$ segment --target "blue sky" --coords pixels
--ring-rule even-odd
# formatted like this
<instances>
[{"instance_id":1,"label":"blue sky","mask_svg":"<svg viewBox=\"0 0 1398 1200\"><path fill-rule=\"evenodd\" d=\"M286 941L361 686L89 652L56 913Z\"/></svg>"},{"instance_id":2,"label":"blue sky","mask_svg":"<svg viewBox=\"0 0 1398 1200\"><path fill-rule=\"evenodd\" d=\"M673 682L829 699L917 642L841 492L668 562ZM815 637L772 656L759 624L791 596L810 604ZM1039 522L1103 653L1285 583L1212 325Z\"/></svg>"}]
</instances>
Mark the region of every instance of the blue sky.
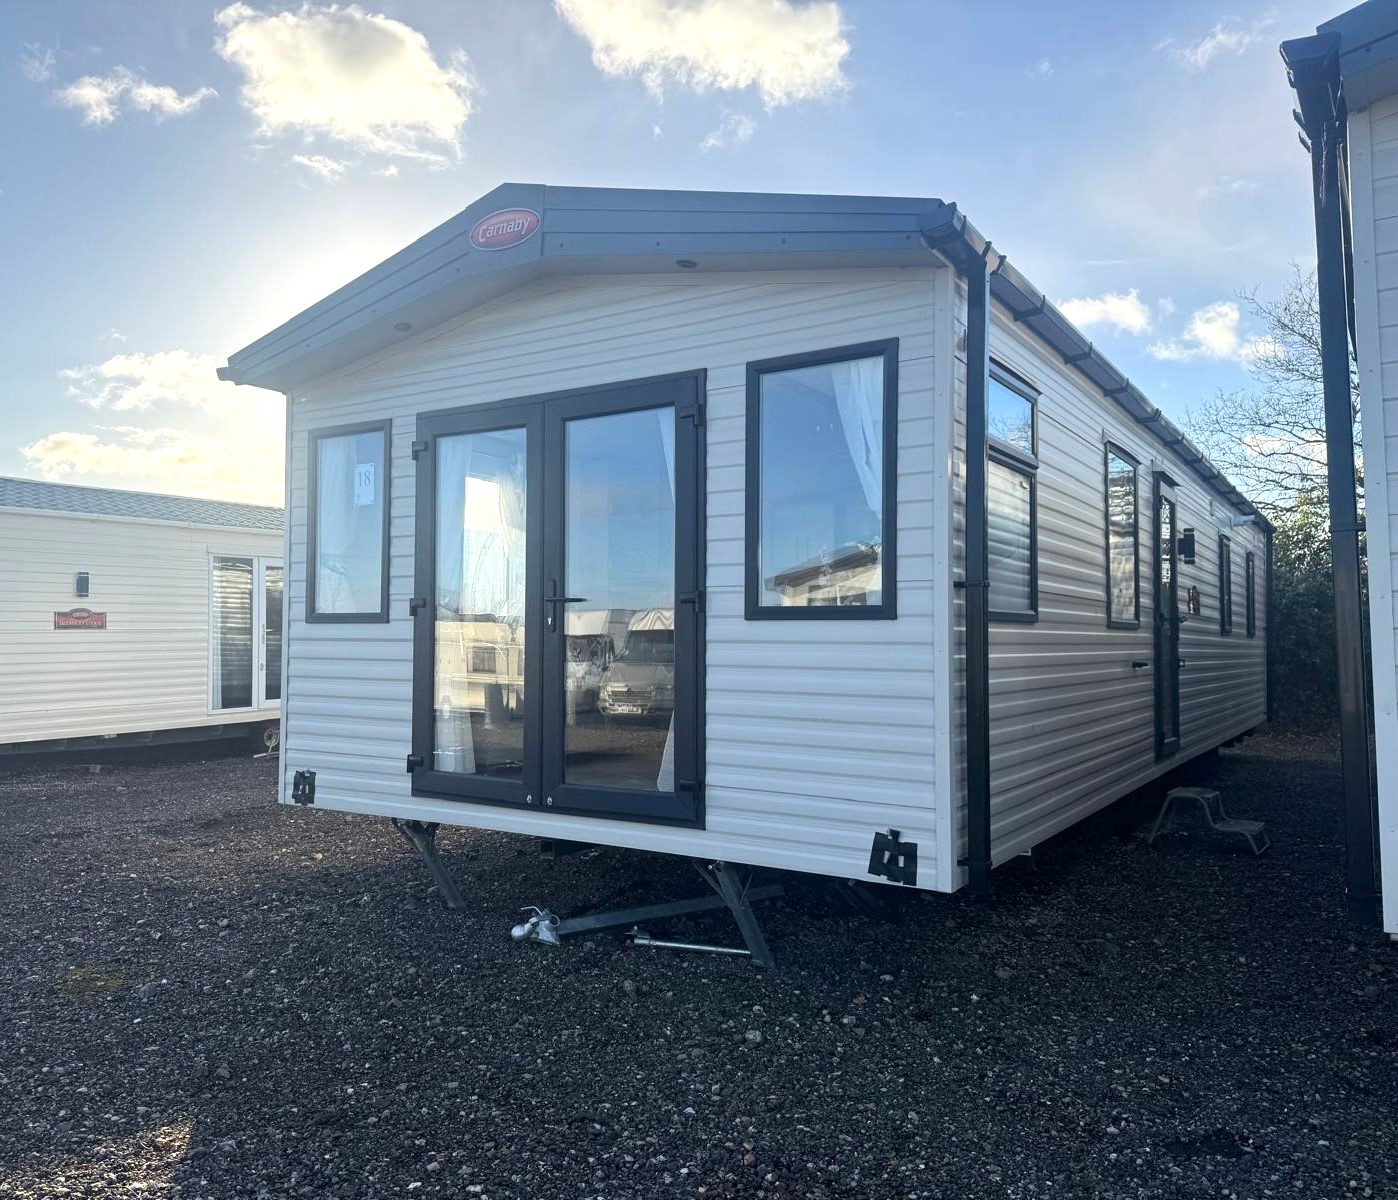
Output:
<instances>
[{"instance_id":1,"label":"blue sky","mask_svg":"<svg viewBox=\"0 0 1398 1200\"><path fill-rule=\"evenodd\" d=\"M1335 14L1336 4L1028 4L999 0L402 0L351 6L149 0L8 0L0 6L0 254L9 285L0 296L0 353L8 366L0 403L0 473L280 503L280 397L215 382L212 365L506 180L570 184L926 195L953 200L1175 419L1217 389L1243 386L1255 329L1235 306L1240 289L1277 293L1295 262L1313 258L1306 159L1297 143L1277 44Z\"/></svg>"}]
</instances>

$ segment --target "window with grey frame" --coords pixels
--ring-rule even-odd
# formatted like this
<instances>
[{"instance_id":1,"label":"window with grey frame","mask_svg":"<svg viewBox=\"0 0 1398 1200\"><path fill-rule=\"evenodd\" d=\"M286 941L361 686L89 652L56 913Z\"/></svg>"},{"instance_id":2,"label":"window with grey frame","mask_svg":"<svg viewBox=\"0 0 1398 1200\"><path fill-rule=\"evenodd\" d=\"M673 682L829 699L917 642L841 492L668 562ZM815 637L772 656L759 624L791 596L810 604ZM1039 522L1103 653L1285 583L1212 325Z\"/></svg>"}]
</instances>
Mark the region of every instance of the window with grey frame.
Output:
<instances>
[{"instance_id":1,"label":"window with grey frame","mask_svg":"<svg viewBox=\"0 0 1398 1200\"><path fill-rule=\"evenodd\" d=\"M389 449L391 428L384 422L312 431L308 447L308 567L306 618L309 622L371 622L388 620Z\"/></svg>"},{"instance_id":2,"label":"window with grey frame","mask_svg":"<svg viewBox=\"0 0 1398 1200\"><path fill-rule=\"evenodd\" d=\"M1140 624L1140 582L1138 484L1138 464L1134 457L1109 442L1105 449L1106 600L1108 628L1138 628Z\"/></svg>"},{"instance_id":3,"label":"window with grey frame","mask_svg":"<svg viewBox=\"0 0 1398 1200\"><path fill-rule=\"evenodd\" d=\"M1246 636L1253 639L1256 635L1256 579L1255 556L1254 552L1248 551L1245 556L1245 606Z\"/></svg>"},{"instance_id":4,"label":"window with grey frame","mask_svg":"<svg viewBox=\"0 0 1398 1200\"><path fill-rule=\"evenodd\" d=\"M1038 619L1037 573L1037 391L1004 368L992 363L987 396L987 539L990 618L995 621L1032 623Z\"/></svg>"},{"instance_id":5,"label":"window with grey frame","mask_svg":"<svg viewBox=\"0 0 1398 1200\"><path fill-rule=\"evenodd\" d=\"M1218 541L1219 597L1220 635L1225 636L1231 635L1233 626L1233 611L1231 553L1231 541L1226 535L1220 535Z\"/></svg>"},{"instance_id":6,"label":"window with grey frame","mask_svg":"<svg viewBox=\"0 0 1398 1200\"><path fill-rule=\"evenodd\" d=\"M746 618L751 619L893 619L896 615L897 340L893 339L750 363L747 369L746 518Z\"/></svg>"}]
</instances>

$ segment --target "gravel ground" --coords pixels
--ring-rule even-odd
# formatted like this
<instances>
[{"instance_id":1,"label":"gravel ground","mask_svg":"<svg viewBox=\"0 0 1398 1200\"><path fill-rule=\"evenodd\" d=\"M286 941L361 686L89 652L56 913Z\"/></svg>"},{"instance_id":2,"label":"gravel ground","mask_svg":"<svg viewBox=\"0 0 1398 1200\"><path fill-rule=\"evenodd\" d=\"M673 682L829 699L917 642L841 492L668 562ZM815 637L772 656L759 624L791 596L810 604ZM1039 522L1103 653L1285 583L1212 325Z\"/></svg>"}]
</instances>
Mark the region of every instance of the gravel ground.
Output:
<instances>
[{"instance_id":1,"label":"gravel ground","mask_svg":"<svg viewBox=\"0 0 1398 1200\"><path fill-rule=\"evenodd\" d=\"M0 913L7 950L0 962L0 1197L480 1197L492 1200L697 1197L1342 1197L1398 1195L1398 952L1374 934L1351 931L1342 918L1336 758L1325 740L1262 738L1191 768L1192 780L1218 782L1236 814L1266 817L1275 848L1261 860L1194 832L1143 845L1144 802L1124 802L998 875L996 900L908 895L898 923L849 915L821 884L794 879L789 900L764 906L764 924L782 969L771 979L739 960L623 948L616 934L550 947L509 941L519 906L541 902L564 914L698 892L684 865L610 850L545 862L527 841L459 830L442 835L443 850L476 910L445 913L409 852L384 821L273 806L273 767L241 758L10 768L0 771ZM734 940L728 921L709 916L650 928L655 935Z\"/></svg>"}]
</instances>

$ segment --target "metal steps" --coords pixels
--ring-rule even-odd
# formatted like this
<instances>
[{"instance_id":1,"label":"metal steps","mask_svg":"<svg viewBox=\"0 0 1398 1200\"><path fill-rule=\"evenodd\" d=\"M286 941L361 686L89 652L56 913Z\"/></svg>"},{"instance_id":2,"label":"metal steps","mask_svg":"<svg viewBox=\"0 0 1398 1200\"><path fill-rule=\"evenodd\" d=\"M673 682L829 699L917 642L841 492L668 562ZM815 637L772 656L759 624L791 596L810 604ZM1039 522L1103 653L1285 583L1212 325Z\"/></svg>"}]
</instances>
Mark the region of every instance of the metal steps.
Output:
<instances>
[{"instance_id":1,"label":"metal steps","mask_svg":"<svg viewBox=\"0 0 1398 1200\"><path fill-rule=\"evenodd\" d=\"M1168 792L1146 841L1152 845L1158 836L1173 829L1175 818L1179 810L1197 802L1209 828L1216 832L1240 837L1247 842L1253 854L1258 855L1269 849L1270 841L1263 821L1230 818L1223 807L1218 790L1200 787L1177 787Z\"/></svg>"}]
</instances>

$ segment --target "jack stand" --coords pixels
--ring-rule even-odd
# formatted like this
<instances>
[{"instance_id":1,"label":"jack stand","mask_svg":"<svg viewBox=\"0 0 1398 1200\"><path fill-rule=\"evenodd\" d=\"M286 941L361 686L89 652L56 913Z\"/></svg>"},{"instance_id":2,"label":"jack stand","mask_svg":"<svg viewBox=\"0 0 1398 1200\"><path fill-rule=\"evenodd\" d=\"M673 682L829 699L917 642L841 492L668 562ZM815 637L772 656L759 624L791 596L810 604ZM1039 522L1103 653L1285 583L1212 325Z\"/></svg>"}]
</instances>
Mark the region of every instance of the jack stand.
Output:
<instances>
[{"instance_id":1,"label":"jack stand","mask_svg":"<svg viewBox=\"0 0 1398 1200\"><path fill-rule=\"evenodd\" d=\"M740 883L735 869L729 864L719 861L707 863L696 861L694 867L727 906L744 939L755 964L775 973L775 964L752 909L749 891L751 872Z\"/></svg>"},{"instance_id":2,"label":"jack stand","mask_svg":"<svg viewBox=\"0 0 1398 1200\"><path fill-rule=\"evenodd\" d=\"M465 911L466 904L457 886L437 852L434 839L440 824L393 818L392 824L402 837L417 851L427 868L447 909L453 911Z\"/></svg>"}]
</instances>

